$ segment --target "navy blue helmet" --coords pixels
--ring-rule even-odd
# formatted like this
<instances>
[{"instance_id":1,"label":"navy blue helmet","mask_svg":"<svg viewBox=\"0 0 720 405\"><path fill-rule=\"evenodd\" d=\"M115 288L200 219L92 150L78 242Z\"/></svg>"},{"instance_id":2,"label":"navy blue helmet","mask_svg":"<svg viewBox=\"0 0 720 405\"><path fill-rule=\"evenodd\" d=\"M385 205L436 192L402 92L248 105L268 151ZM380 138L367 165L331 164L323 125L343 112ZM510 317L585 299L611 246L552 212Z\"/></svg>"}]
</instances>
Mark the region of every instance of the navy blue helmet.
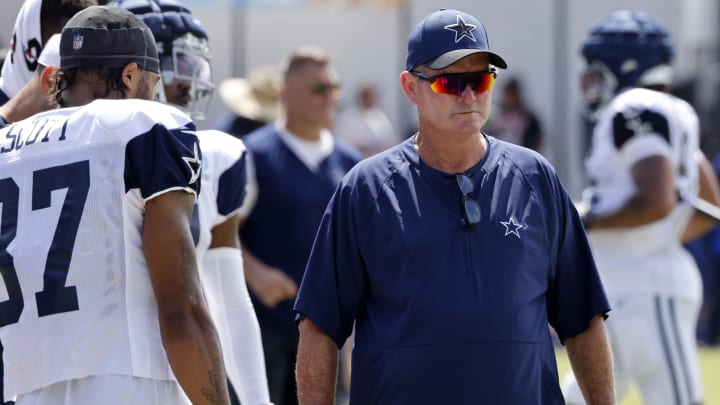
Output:
<instances>
[{"instance_id":1,"label":"navy blue helmet","mask_svg":"<svg viewBox=\"0 0 720 405\"><path fill-rule=\"evenodd\" d=\"M175 0L116 0L108 4L129 10L145 22L151 30L158 46L164 89L159 91L158 98L162 101L171 103L186 108L193 118L203 118L208 107L214 90L210 61L212 57L208 42L208 35L200 22L183 3Z\"/></svg>"},{"instance_id":2,"label":"navy blue helmet","mask_svg":"<svg viewBox=\"0 0 720 405\"><path fill-rule=\"evenodd\" d=\"M164 54L172 53L172 42L180 37L190 34L200 39L208 40L208 36L202 24L191 13L190 9L183 4L175 0L116 0L109 4L127 9L132 12L142 19L151 29L155 37L156 42L163 48L159 53Z\"/></svg>"},{"instance_id":3,"label":"navy blue helmet","mask_svg":"<svg viewBox=\"0 0 720 405\"><path fill-rule=\"evenodd\" d=\"M603 100L629 87L661 85L670 85L672 76L671 62L674 55L674 48L668 31L659 23L643 12L623 10L614 12L593 26L581 47L581 53L589 67L583 77L583 89L589 101L602 104L610 100ZM602 77L603 88L599 87L597 82Z\"/></svg>"}]
</instances>

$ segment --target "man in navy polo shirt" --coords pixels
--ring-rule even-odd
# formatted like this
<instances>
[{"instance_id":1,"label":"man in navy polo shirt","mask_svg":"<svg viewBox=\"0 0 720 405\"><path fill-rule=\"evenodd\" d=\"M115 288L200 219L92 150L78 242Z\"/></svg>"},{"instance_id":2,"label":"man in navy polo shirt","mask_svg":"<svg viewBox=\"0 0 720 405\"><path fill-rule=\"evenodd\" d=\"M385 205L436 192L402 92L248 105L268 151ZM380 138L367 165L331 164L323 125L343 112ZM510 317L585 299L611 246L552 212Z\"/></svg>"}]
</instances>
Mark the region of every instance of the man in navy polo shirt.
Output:
<instances>
[{"instance_id":1,"label":"man in navy polo shirt","mask_svg":"<svg viewBox=\"0 0 720 405\"><path fill-rule=\"evenodd\" d=\"M554 327L566 348L586 400L592 404L613 404L612 362L603 321L609 306L594 263L580 218L553 168L537 153L496 139L480 132L488 117L496 69L508 67L503 58L490 50L484 26L472 16L456 10L441 10L426 17L409 36L407 66L400 79L404 94L418 110L419 132L404 143L356 165L340 183L324 215L295 304L300 333L297 368L300 403L332 404L338 349L355 326L351 388L351 404L563 404L548 323Z\"/></svg>"},{"instance_id":2,"label":"man in navy polo shirt","mask_svg":"<svg viewBox=\"0 0 720 405\"><path fill-rule=\"evenodd\" d=\"M259 129L247 136L244 140L254 162L256 181L248 184L248 202L241 213L246 215L241 231L245 272L261 331L271 401L278 405L297 405L297 391L295 383L295 365L298 337L292 306L321 218L331 196L341 179L362 157L357 151L337 140L329 131L338 100L339 80L330 55L323 49L313 46L301 46L290 54L283 69L282 103L285 111L284 118Z\"/></svg>"}]
</instances>

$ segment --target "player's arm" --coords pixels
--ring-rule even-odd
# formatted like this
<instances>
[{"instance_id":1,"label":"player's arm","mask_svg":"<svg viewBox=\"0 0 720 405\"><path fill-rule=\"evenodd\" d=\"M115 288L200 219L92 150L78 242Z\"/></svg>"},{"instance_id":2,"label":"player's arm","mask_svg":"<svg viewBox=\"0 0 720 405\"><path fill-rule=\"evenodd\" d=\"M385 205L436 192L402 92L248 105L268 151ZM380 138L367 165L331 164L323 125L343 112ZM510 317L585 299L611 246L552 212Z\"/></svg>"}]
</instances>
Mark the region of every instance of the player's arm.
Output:
<instances>
[{"instance_id":1,"label":"player's arm","mask_svg":"<svg viewBox=\"0 0 720 405\"><path fill-rule=\"evenodd\" d=\"M225 372L219 339L206 306L198 276L195 252L189 225L194 199L193 195L184 191L169 191L146 202L143 230L143 246L158 307L158 315L162 340L172 369L178 381L193 404L229 404Z\"/></svg>"},{"instance_id":2,"label":"player's arm","mask_svg":"<svg viewBox=\"0 0 720 405\"><path fill-rule=\"evenodd\" d=\"M5 118L8 122L17 122L37 113L51 109L48 97L42 81L47 79L45 71L41 64L38 70L18 93L2 106L0 106L0 115ZM50 67L48 72L54 71L54 67Z\"/></svg>"},{"instance_id":3,"label":"player's arm","mask_svg":"<svg viewBox=\"0 0 720 405\"><path fill-rule=\"evenodd\" d=\"M615 403L612 361L611 353L602 315L597 315L590 322L588 329L573 337L566 339L565 344L572 369L576 377L579 386L588 405L602 405Z\"/></svg>"},{"instance_id":4,"label":"player's arm","mask_svg":"<svg viewBox=\"0 0 720 405\"><path fill-rule=\"evenodd\" d=\"M239 215L234 215L212 229L212 240L208 251L203 259L204 283L209 308L218 330L222 344L227 372L242 404L269 404L270 402L260 329L245 281L238 234Z\"/></svg>"},{"instance_id":5,"label":"player's arm","mask_svg":"<svg viewBox=\"0 0 720 405\"><path fill-rule=\"evenodd\" d=\"M242 253L247 284L260 301L267 307L274 307L282 301L294 298L297 293L298 287L294 280L281 270L267 265L258 258L243 245L242 248Z\"/></svg>"},{"instance_id":6,"label":"player's arm","mask_svg":"<svg viewBox=\"0 0 720 405\"><path fill-rule=\"evenodd\" d=\"M716 206L720 206L720 186L718 186L718 178L712 165L701 151L697 155L698 160L699 190L698 197ZM696 210L691 219L686 227L682 236L683 243L701 236L708 232L716 225L718 220L702 213Z\"/></svg>"},{"instance_id":7,"label":"player's arm","mask_svg":"<svg viewBox=\"0 0 720 405\"><path fill-rule=\"evenodd\" d=\"M304 318L299 323L299 338L296 375L297 381L299 402L304 405L330 405L334 403L337 368L337 357L338 349L333 340L308 318Z\"/></svg>"},{"instance_id":8,"label":"player's arm","mask_svg":"<svg viewBox=\"0 0 720 405\"><path fill-rule=\"evenodd\" d=\"M640 160L631 166L631 172L636 188L636 192L619 210L609 214L597 215L590 214L584 218L586 227L591 229L624 228L638 227L661 219L670 214L677 202L677 194L675 186L672 166L670 161L667 157L660 155L655 155Z\"/></svg>"}]
</instances>

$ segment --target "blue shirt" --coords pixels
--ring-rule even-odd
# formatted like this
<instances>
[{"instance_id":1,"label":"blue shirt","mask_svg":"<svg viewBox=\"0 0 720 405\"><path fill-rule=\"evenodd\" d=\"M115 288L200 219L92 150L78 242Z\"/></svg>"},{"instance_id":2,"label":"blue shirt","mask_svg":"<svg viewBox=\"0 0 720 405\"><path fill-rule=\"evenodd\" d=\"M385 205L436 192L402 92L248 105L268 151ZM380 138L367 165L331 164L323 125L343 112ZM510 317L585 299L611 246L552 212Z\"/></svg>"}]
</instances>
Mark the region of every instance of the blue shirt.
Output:
<instances>
[{"instance_id":1,"label":"blue shirt","mask_svg":"<svg viewBox=\"0 0 720 405\"><path fill-rule=\"evenodd\" d=\"M0 92L0 106L4 105L10 99L1 89Z\"/></svg>"},{"instance_id":2,"label":"blue shirt","mask_svg":"<svg viewBox=\"0 0 720 405\"><path fill-rule=\"evenodd\" d=\"M357 165L339 185L323 218L294 308L299 315L308 317L341 346L357 321L352 366L351 401L358 404L433 404L442 403L563 404L548 323L554 326L562 340L585 331L592 317L610 310L578 214L554 170L541 156L529 150L488 137L488 149L483 159L465 173L475 184L469 197L480 203L481 222L471 230L462 226L462 197L454 176L433 169L421 161L410 140Z\"/></svg>"},{"instance_id":3,"label":"blue shirt","mask_svg":"<svg viewBox=\"0 0 720 405\"><path fill-rule=\"evenodd\" d=\"M262 128L246 137L244 141L254 160L258 192L257 203L241 229L241 235L246 248L267 265L281 269L299 285L301 280L318 226L332 194L341 179L361 158L358 152L337 141L331 154L321 162L316 171L311 171L284 142L280 137L275 126L271 124ZM267 307L251 293L263 335L276 335L294 345L297 340L297 328L293 319L292 300L283 301L273 308Z\"/></svg>"}]
</instances>

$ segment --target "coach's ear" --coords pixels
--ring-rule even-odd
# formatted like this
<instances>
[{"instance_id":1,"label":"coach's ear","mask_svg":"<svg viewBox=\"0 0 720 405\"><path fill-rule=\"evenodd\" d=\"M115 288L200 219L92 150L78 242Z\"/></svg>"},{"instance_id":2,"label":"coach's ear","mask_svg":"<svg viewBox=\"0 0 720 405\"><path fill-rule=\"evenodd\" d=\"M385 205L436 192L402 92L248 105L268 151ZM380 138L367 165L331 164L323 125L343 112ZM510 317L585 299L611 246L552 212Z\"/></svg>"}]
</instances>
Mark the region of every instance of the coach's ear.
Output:
<instances>
[{"instance_id":1,"label":"coach's ear","mask_svg":"<svg viewBox=\"0 0 720 405\"><path fill-rule=\"evenodd\" d=\"M418 86L417 79L411 72L405 71L400 74L400 80L401 88L406 97L411 104L417 105L417 92Z\"/></svg>"}]
</instances>

